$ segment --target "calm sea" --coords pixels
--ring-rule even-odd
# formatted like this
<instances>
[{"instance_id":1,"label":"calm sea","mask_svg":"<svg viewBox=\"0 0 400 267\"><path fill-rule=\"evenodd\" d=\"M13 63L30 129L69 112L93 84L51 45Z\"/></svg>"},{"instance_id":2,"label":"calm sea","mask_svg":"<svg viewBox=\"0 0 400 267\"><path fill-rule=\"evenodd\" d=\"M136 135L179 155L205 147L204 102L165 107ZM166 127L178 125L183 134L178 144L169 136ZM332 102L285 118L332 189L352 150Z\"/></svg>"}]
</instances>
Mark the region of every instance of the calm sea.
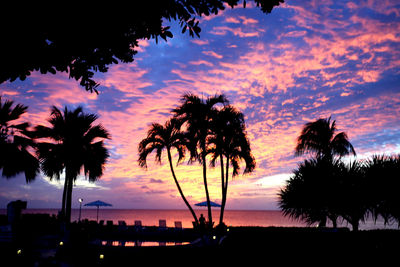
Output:
<instances>
[{"instance_id":1,"label":"calm sea","mask_svg":"<svg viewBox=\"0 0 400 267\"><path fill-rule=\"evenodd\" d=\"M160 219L167 220L167 227L174 227L174 221L181 221L184 228L192 227L193 218L188 210L155 210L133 209L120 209L100 208L99 213L99 220L111 220L116 224L121 220L125 221L128 225L133 225L135 220L141 220L143 226L157 226ZM307 225L304 223L290 219L282 215L281 211L251 210L226 210L224 216L225 223L229 226L256 226L303 227ZM393 225L384 225L383 221L379 219L376 223L371 219L360 225L360 229L397 229L397 224ZM96 220L97 212L97 208L91 209L86 208L81 210L81 219ZM39 213L58 214L58 209L26 209L23 213ZM72 221L78 220L79 216L79 209L72 209ZM213 210L213 220L219 222L219 210ZM195 210L197 215L203 214L207 219L207 210ZM350 228L352 227L345 222L339 225L341 226ZM0 214L6 214L6 209L0 209Z\"/></svg>"}]
</instances>

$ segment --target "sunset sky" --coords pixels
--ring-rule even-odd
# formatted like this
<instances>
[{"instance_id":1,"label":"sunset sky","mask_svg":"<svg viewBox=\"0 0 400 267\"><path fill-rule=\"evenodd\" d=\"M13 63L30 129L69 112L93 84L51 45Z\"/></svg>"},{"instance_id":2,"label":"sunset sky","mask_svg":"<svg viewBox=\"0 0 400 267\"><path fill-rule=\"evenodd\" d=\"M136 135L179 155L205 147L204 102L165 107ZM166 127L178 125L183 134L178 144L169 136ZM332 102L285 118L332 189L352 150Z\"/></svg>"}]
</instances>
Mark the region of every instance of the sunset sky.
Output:
<instances>
[{"instance_id":1,"label":"sunset sky","mask_svg":"<svg viewBox=\"0 0 400 267\"><path fill-rule=\"evenodd\" d=\"M98 113L100 122L110 133L113 139L105 142L111 155L102 178L94 184L87 182L83 176L78 178L73 191L73 207L79 207L78 198L83 198L85 203L99 199L113 204L113 208L144 208L163 209L186 208L174 184L165 156L161 165L154 163L154 155L149 156L147 170L139 168L137 147L152 122L164 123L171 115L170 110L177 106L183 94L189 92L205 96L222 93L245 115L247 131L258 167L252 174L236 177L230 181L227 209L277 209L277 191L304 157L293 157L296 139L305 123L324 117L332 116L340 131L346 132L357 153L357 159L363 159L375 154L387 154L400 153L400 4L398 0L316 1L288 1L267 15L249 3L245 9L240 6L234 9L228 8L216 16L200 18L201 38L192 38L186 33L182 35L177 22L165 22L173 28L174 38L165 41L143 40L133 63L112 65L107 73L96 73L96 81L100 82L99 95L87 92L65 73L47 74L34 73L24 81L7 82L0 85L1 96L30 107L24 119L34 125L46 123L52 105L62 108L66 105L71 108L82 105L85 112ZM33 183L26 184L23 175L11 179L0 178L0 208L5 208L9 201L17 199L28 200L28 208L61 208L63 181L52 181L40 174ZM199 164L183 164L176 167L177 176L191 204L205 200L201 168ZM213 201L220 202L220 169L216 168L209 173L210 194Z\"/></svg>"}]
</instances>

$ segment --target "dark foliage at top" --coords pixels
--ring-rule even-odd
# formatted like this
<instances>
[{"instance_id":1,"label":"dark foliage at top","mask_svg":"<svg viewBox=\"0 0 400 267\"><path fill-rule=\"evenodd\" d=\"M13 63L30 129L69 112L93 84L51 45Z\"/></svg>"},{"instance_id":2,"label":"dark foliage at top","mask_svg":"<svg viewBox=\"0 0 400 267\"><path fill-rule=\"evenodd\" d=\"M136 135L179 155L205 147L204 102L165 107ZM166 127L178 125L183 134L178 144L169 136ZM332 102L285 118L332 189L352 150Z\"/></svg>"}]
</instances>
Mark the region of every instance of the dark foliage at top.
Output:
<instances>
[{"instance_id":1,"label":"dark foliage at top","mask_svg":"<svg viewBox=\"0 0 400 267\"><path fill-rule=\"evenodd\" d=\"M168 26L164 26L166 21L177 20L182 28L182 33L188 32L192 36L199 36L200 30L198 17L215 14L224 9L225 2L233 8L238 5L239 0L218 0L200 1L164 0L162 1L145 1L135 2L131 4L115 5L100 3L88 6L82 5L78 7L69 3L64 6L49 6L45 3L34 2L21 4L2 9L7 16L0 16L0 32L2 39L0 46L0 83L19 79L23 80L34 71L39 71L43 74L47 73L68 72L70 77L76 80L89 91L96 91L98 84L93 78L95 71L106 72L111 64L132 62L140 39L161 39L173 38ZM284 0L254 0L264 13L270 13L274 6L278 6Z\"/></svg>"}]
</instances>

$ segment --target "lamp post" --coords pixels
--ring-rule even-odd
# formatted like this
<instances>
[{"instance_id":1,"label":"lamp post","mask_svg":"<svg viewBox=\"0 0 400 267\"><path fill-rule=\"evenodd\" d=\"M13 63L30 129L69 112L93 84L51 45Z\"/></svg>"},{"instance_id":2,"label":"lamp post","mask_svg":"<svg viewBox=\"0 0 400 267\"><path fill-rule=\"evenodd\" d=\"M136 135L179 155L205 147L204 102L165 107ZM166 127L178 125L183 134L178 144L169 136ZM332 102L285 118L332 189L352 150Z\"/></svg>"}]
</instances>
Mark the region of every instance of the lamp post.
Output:
<instances>
[{"instance_id":1,"label":"lamp post","mask_svg":"<svg viewBox=\"0 0 400 267\"><path fill-rule=\"evenodd\" d=\"M81 220L81 208L83 200L84 199L80 198L78 200L80 204L79 215L79 223Z\"/></svg>"}]
</instances>

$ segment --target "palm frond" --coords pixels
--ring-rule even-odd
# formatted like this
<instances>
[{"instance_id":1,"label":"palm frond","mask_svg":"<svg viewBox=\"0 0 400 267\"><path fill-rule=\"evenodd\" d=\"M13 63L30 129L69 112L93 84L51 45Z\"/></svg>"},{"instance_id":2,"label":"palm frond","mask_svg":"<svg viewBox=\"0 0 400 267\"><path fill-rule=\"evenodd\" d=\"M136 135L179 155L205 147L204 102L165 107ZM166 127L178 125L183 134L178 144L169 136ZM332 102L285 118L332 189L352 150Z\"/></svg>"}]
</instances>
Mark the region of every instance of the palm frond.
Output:
<instances>
[{"instance_id":1,"label":"palm frond","mask_svg":"<svg viewBox=\"0 0 400 267\"><path fill-rule=\"evenodd\" d=\"M0 148L1 152L0 159L0 167L4 176L7 178L13 177L19 173L24 172L27 184L36 178L36 176L39 171L39 161L29 152L35 145L35 143L28 129L30 123L26 122L14 124L12 122L20 118L23 114L27 112L28 107L21 104L17 104L13 108L14 102L10 100L7 100L3 103L0 95Z\"/></svg>"},{"instance_id":2,"label":"palm frond","mask_svg":"<svg viewBox=\"0 0 400 267\"><path fill-rule=\"evenodd\" d=\"M111 137L107 130L101 125L101 124L90 127L89 129L84 136L85 140L85 142L91 143L93 141L98 138L106 139L110 139Z\"/></svg>"},{"instance_id":3,"label":"palm frond","mask_svg":"<svg viewBox=\"0 0 400 267\"><path fill-rule=\"evenodd\" d=\"M306 123L302 129L301 133L297 139L297 144L295 150L295 156L300 156L306 153L310 153L318 157L323 158L331 158L336 155L340 157L351 153L355 155L355 152L353 147L349 141L347 135L343 132L336 134L337 129L335 120L331 121L331 117L325 119L321 118L313 122Z\"/></svg>"},{"instance_id":4,"label":"palm frond","mask_svg":"<svg viewBox=\"0 0 400 267\"><path fill-rule=\"evenodd\" d=\"M109 157L110 156L108 150L105 148L103 140L98 142L94 143L85 151L84 160L84 165L83 163L85 176L87 176L90 182L94 182L100 177L103 175L104 167Z\"/></svg>"},{"instance_id":5,"label":"palm frond","mask_svg":"<svg viewBox=\"0 0 400 267\"><path fill-rule=\"evenodd\" d=\"M332 139L331 145L333 152L341 157L344 156L351 154L356 155L356 153L353 146L352 145L348 140L347 134L343 132L339 133Z\"/></svg>"},{"instance_id":6,"label":"palm frond","mask_svg":"<svg viewBox=\"0 0 400 267\"><path fill-rule=\"evenodd\" d=\"M92 143L97 139L109 139L110 137L108 133L100 124L93 126L93 122L99 117L96 114L84 113L82 107L77 107L76 109L70 110L65 106L63 112L54 105L51 110L51 114L49 120L51 127L39 126L35 127L35 138L47 140L38 144L37 149L37 154L42 164L42 171L49 177L59 179L60 175L64 170L64 168L68 168L68 174L75 180L83 167L85 175L88 175L90 181L94 180L101 176L106 160L109 156L107 149L105 148L103 140Z\"/></svg>"},{"instance_id":7,"label":"palm frond","mask_svg":"<svg viewBox=\"0 0 400 267\"><path fill-rule=\"evenodd\" d=\"M142 141L139 145L139 157L138 162L140 167L148 168L147 167L147 156L153 152L155 150L159 149L159 147L162 147L162 144L157 142L158 143L152 143L147 140L142 140Z\"/></svg>"}]
</instances>

